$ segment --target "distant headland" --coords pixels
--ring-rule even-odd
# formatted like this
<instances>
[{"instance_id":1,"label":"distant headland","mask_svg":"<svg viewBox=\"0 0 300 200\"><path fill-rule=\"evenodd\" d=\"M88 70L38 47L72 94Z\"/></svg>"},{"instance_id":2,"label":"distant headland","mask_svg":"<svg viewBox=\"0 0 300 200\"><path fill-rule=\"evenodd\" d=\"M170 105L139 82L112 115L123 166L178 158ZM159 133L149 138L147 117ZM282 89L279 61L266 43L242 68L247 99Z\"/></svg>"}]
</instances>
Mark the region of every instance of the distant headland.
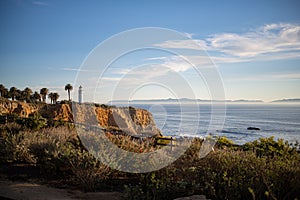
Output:
<instances>
[{"instance_id":1,"label":"distant headland","mask_svg":"<svg viewBox=\"0 0 300 200\"><path fill-rule=\"evenodd\" d=\"M135 104L142 103L188 103L212 103L210 102L221 103L300 103L300 98L290 99L283 99L275 100L268 102L261 100L250 100L246 99L230 100L215 100L201 99L181 98L177 99L175 98L168 98L164 99L144 99L124 100L113 100L108 102L108 104L116 104L133 103L137 103Z\"/></svg>"},{"instance_id":2,"label":"distant headland","mask_svg":"<svg viewBox=\"0 0 300 200\"><path fill-rule=\"evenodd\" d=\"M275 100L271 102L273 103L300 103L300 98L295 98L293 99L285 99Z\"/></svg>"},{"instance_id":3,"label":"distant headland","mask_svg":"<svg viewBox=\"0 0 300 200\"><path fill-rule=\"evenodd\" d=\"M120 103L125 103L129 102L134 103L145 103L149 102L166 103L175 103L179 102L186 103L192 103L190 102L197 103L201 103L220 102L224 102L228 103L232 102L239 103L243 102L254 103L262 103L265 101L259 100L247 100L243 99L235 100L215 100L199 99L181 98L177 99L173 98L169 98L165 99L152 99L134 100L113 100L108 102L109 104Z\"/></svg>"}]
</instances>

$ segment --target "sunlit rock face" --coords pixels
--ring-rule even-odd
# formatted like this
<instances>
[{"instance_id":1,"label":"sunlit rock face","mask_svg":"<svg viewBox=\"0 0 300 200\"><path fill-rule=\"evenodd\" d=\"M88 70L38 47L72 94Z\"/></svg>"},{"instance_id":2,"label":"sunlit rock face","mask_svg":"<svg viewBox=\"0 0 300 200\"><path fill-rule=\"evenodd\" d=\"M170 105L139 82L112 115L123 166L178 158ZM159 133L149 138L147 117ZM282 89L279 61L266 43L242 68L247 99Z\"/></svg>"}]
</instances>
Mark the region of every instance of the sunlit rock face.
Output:
<instances>
[{"instance_id":1,"label":"sunlit rock face","mask_svg":"<svg viewBox=\"0 0 300 200\"><path fill-rule=\"evenodd\" d=\"M111 107L105 107L107 108L100 107L96 107L88 105L77 104L73 106L73 110L74 118L75 122L80 123L93 125L97 125L104 128L111 129L115 129L120 130L126 134L136 136L156 136L161 135L160 130L156 126L152 114L146 110L130 107L121 108Z\"/></svg>"},{"instance_id":2,"label":"sunlit rock face","mask_svg":"<svg viewBox=\"0 0 300 200\"><path fill-rule=\"evenodd\" d=\"M106 107L96 106L93 104L79 104L75 103L71 104L57 104L35 103L27 103L19 101L12 101L2 98L0 100L0 115L15 114L21 117L29 117L29 116L37 113L46 118L54 120L61 120L69 122L81 123L92 126L98 126L102 128L119 130L126 134L137 136L157 136L161 135L160 130L156 126L152 114L146 110L132 107L124 107L120 108L116 107Z\"/></svg>"}]
</instances>

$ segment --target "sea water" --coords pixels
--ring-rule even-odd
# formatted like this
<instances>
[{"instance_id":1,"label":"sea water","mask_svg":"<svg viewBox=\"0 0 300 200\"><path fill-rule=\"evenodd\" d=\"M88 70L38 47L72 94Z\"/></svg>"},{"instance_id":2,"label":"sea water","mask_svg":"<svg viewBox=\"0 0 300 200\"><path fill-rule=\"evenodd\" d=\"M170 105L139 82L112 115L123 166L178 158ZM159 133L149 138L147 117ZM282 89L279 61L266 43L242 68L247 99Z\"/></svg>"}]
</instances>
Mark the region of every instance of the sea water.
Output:
<instances>
[{"instance_id":1,"label":"sea water","mask_svg":"<svg viewBox=\"0 0 300 200\"><path fill-rule=\"evenodd\" d=\"M225 136L238 144L242 144L248 142L253 141L262 137L267 137L274 136L275 139L282 138L291 143L298 141L300 142L300 104L271 104L226 104L226 116L215 116L216 115L221 115L221 113L214 114L213 118L221 121L217 122L222 125L214 129L214 127L210 127L212 122L212 112L211 105L207 104L199 104L195 105L185 104L136 104L131 106L137 107L149 110L153 115L156 124L164 135L178 137L182 136L197 137L204 137L210 134L220 136ZM261 130L247 130L248 127L256 127Z\"/></svg>"}]
</instances>

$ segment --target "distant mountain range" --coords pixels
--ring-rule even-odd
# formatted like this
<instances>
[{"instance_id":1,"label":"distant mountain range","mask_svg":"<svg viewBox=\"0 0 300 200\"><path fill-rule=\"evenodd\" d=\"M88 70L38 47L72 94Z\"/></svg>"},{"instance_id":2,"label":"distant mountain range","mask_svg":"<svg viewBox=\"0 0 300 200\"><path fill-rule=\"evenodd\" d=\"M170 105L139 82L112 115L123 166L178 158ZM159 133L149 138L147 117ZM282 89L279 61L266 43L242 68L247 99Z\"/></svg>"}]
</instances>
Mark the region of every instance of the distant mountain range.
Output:
<instances>
[{"instance_id":1,"label":"distant mountain range","mask_svg":"<svg viewBox=\"0 0 300 200\"><path fill-rule=\"evenodd\" d=\"M295 98L293 99L287 99L275 100L271 102L273 103L300 103L300 98Z\"/></svg>"},{"instance_id":2,"label":"distant mountain range","mask_svg":"<svg viewBox=\"0 0 300 200\"><path fill-rule=\"evenodd\" d=\"M158 99L140 100L115 100L107 102L110 104L121 103L128 103L126 102L135 103L144 103L149 102L156 103L154 102L165 103L172 103L181 102L185 103L192 102L202 103L217 102L236 103L263 103L263 101L261 100L247 100L243 99L237 100L214 100L196 99L183 98L177 99L170 98L166 99Z\"/></svg>"},{"instance_id":3,"label":"distant mountain range","mask_svg":"<svg viewBox=\"0 0 300 200\"><path fill-rule=\"evenodd\" d=\"M167 99L158 99L138 100L129 100L131 101L125 100L117 100L109 101L108 104L125 103L129 103L127 102L134 103L175 103L179 102L184 103L204 103L217 102L236 103L265 103L264 101L260 100L247 100L243 99L235 100L211 100L199 99L181 98L179 99L169 98ZM300 98L296 98L292 99L281 99L272 101L269 103L300 103Z\"/></svg>"}]
</instances>

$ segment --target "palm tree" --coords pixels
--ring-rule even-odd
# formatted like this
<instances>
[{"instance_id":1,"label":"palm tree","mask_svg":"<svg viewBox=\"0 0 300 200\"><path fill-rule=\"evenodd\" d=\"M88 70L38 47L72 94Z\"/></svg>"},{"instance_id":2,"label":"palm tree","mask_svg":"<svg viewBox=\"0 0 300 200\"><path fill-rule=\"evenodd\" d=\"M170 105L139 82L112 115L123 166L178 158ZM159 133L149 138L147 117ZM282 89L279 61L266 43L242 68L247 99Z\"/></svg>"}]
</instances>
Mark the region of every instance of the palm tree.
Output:
<instances>
[{"instance_id":1,"label":"palm tree","mask_svg":"<svg viewBox=\"0 0 300 200\"><path fill-rule=\"evenodd\" d=\"M43 102L47 101L46 100L47 95L48 93L48 89L47 88L42 88L40 91L41 96L42 95Z\"/></svg>"},{"instance_id":2,"label":"palm tree","mask_svg":"<svg viewBox=\"0 0 300 200\"><path fill-rule=\"evenodd\" d=\"M53 93L53 103L56 103L59 97L59 94L57 93Z\"/></svg>"},{"instance_id":3,"label":"palm tree","mask_svg":"<svg viewBox=\"0 0 300 200\"><path fill-rule=\"evenodd\" d=\"M2 95L5 88L5 86L1 84L0 85L0 96L2 97L4 95Z\"/></svg>"},{"instance_id":4,"label":"palm tree","mask_svg":"<svg viewBox=\"0 0 300 200\"><path fill-rule=\"evenodd\" d=\"M73 86L71 84L67 84L65 87L65 90L69 92L68 93L69 100L70 102L70 91L73 90Z\"/></svg>"},{"instance_id":5,"label":"palm tree","mask_svg":"<svg viewBox=\"0 0 300 200\"><path fill-rule=\"evenodd\" d=\"M6 87L5 89L5 86L1 84L0 85L0 96L6 98L8 95L8 91Z\"/></svg>"},{"instance_id":6,"label":"palm tree","mask_svg":"<svg viewBox=\"0 0 300 200\"><path fill-rule=\"evenodd\" d=\"M41 99L41 95L36 91L35 91L32 97L33 97L33 98L35 102L39 101L40 103Z\"/></svg>"},{"instance_id":7,"label":"palm tree","mask_svg":"<svg viewBox=\"0 0 300 200\"><path fill-rule=\"evenodd\" d=\"M15 99L19 94L18 89L15 87L11 87L9 91L9 94L13 101L15 100Z\"/></svg>"},{"instance_id":8,"label":"palm tree","mask_svg":"<svg viewBox=\"0 0 300 200\"><path fill-rule=\"evenodd\" d=\"M24 91L22 91L18 89L17 90L17 95L15 97L16 100L20 101L24 101L25 99L25 95Z\"/></svg>"},{"instance_id":9,"label":"palm tree","mask_svg":"<svg viewBox=\"0 0 300 200\"><path fill-rule=\"evenodd\" d=\"M48 99L49 97L51 101L51 105L53 102L54 92L53 94L52 92L48 94Z\"/></svg>"},{"instance_id":10,"label":"palm tree","mask_svg":"<svg viewBox=\"0 0 300 200\"><path fill-rule=\"evenodd\" d=\"M30 97L33 92L32 91L30 88L26 87L22 92L27 103L31 102L30 101Z\"/></svg>"}]
</instances>

